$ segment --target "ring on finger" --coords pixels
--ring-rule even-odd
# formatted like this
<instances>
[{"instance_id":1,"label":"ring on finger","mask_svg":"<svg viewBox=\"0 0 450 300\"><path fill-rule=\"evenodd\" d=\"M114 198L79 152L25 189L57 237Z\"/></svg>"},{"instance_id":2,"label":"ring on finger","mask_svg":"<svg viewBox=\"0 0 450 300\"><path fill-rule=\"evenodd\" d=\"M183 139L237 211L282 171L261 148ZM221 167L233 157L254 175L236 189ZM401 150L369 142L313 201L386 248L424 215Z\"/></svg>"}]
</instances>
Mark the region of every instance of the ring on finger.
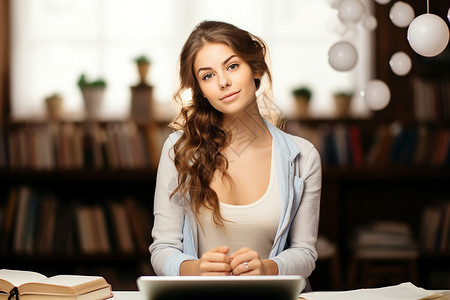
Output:
<instances>
[{"instance_id":1,"label":"ring on finger","mask_svg":"<svg viewBox=\"0 0 450 300\"><path fill-rule=\"evenodd\" d=\"M245 268L247 271L249 269L249 265L248 262L243 262L242 264Z\"/></svg>"}]
</instances>

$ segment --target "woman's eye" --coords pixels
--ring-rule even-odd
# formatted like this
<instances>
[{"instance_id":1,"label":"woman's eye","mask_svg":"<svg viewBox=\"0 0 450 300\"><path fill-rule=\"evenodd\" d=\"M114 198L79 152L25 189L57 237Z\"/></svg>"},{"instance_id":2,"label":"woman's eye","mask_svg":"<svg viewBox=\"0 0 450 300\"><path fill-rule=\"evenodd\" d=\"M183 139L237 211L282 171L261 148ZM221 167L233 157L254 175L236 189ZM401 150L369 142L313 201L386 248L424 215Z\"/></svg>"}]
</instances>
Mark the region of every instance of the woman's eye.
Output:
<instances>
[{"instance_id":1,"label":"woman's eye","mask_svg":"<svg viewBox=\"0 0 450 300\"><path fill-rule=\"evenodd\" d=\"M239 64L235 63L234 63L230 65L229 65L228 69L233 70L237 68L238 68Z\"/></svg>"},{"instance_id":2,"label":"woman's eye","mask_svg":"<svg viewBox=\"0 0 450 300\"><path fill-rule=\"evenodd\" d=\"M211 73L207 73L209 74L204 74L206 75L202 76L202 80L207 80L211 78L212 78L213 75Z\"/></svg>"}]
</instances>

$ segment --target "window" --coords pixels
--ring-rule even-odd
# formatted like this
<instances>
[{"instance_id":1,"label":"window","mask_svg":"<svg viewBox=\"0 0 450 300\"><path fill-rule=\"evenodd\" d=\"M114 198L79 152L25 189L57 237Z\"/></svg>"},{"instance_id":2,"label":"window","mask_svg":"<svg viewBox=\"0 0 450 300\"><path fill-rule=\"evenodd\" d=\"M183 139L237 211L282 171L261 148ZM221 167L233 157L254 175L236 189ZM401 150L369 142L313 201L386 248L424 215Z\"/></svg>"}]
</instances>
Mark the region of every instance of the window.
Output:
<instances>
[{"instance_id":1,"label":"window","mask_svg":"<svg viewBox=\"0 0 450 300\"><path fill-rule=\"evenodd\" d=\"M131 96L130 87L138 82L138 74L133 59L143 53L153 61L147 81L154 86L154 97L156 102L164 105L171 102L178 83L177 65L179 52L186 38L194 26L202 20L209 19L227 21L258 35L268 43L271 57L274 89L278 107L288 111L293 102L291 91L297 85L308 84L314 92L312 112L318 115L326 115L332 113L331 93L337 89L350 89L359 90L371 75L370 50L370 32L358 25L350 29L345 27L339 22L335 11L327 0L244 0L213 1L197 0L84 0L71 1L49 0L15 0L11 2L12 16L12 118L17 119L41 117L46 113L43 98L58 91L64 97L64 110L67 116L79 116L83 111L83 102L76 83L81 73L92 79L103 77L108 84L102 113L109 118L123 118L128 114ZM345 30L348 38L353 41L359 52L359 62L353 70L346 72L335 71L328 65L327 54L332 44L342 39ZM354 108L357 113L366 114L367 110L361 100L356 100Z\"/></svg>"}]
</instances>

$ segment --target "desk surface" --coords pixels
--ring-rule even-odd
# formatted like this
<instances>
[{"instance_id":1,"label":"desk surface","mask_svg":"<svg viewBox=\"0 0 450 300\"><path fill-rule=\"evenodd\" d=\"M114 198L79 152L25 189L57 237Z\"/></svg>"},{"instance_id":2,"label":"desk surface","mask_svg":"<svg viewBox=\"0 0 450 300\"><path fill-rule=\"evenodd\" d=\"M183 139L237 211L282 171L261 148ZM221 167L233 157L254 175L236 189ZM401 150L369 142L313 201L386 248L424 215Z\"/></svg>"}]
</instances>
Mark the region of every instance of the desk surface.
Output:
<instances>
[{"instance_id":1,"label":"desk surface","mask_svg":"<svg viewBox=\"0 0 450 300\"><path fill-rule=\"evenodd\" d=\"M310 293L302 294L300 299L322 300L325 299L343 299L347 300L352 299L361 299L362 293L366 291L373 291L376 293L371 295L370 294L364 299L381 299L377 296L385 296L381 298L384 299L417 299L423 296L432 294L436 292L443 293L450 293L450 291L434 291L416 290L414 289L410 292L417 297L409 297L403 298L395 296L396 291L400 291L403 295L405 291L404 286L400 285L398 286L375 289L346 291L338 292L314 292ZM145 300L143 296L137 291L113 291L114 297L111 299L116 300ZM392 297L387 296L381 291L387 291Z\"/></svg>"},{"instance_id":2,"label":"desk surface","mask_svg":"<svg viewBox=\"0 0 450 300\"><path fill-rule=\"evenodd\" d=\"M137 291L113 291L114 297L111 299L118 300L144 300L144 299L141 294Z\"/></svg>"}]
</instances>

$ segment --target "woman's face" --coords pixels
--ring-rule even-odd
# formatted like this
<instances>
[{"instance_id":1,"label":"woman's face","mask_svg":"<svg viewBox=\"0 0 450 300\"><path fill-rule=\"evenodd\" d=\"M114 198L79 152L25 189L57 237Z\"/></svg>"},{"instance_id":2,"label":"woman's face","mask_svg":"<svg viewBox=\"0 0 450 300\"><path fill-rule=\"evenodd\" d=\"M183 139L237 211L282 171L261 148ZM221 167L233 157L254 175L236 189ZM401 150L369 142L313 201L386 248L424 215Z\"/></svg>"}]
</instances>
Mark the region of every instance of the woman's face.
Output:
<instances>
[{"instance_id":1,"label":"woman's face","mask_svg":"<svg viewBox=\"0 0 450 300\"><path fill-rule=\"evenodd\" d=\"M206 43L198 52L194 61L194 72L204 97L208 100L213 107L224 114L235 114L244 110L251 102L257 100L255 95L256 89L254 79L257 78L249 65L234 52L230 47L225 44L219 43Z\"/></svg>"}]
</instances>

